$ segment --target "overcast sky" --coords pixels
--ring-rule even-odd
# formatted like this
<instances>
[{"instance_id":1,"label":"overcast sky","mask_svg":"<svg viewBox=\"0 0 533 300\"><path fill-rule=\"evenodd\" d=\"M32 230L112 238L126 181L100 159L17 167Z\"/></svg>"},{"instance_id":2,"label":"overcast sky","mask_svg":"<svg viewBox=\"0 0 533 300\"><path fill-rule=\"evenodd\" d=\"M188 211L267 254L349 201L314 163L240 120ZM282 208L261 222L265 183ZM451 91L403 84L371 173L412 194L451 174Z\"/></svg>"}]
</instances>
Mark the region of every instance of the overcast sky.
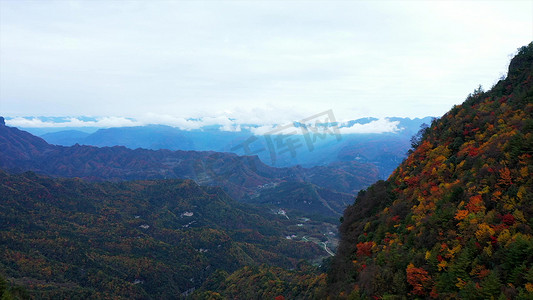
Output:
<instances>
[{"instance_id":1,"label":"overcast sky","mask_svg":"<svg viewBox=\"0 0 533 300\"><path fill-rule=\"evenodd\" d=\"M234 118L241 122L278 123L299 119L330 109L342 120L364 117L405 116L412 117L441 116L455 104L459 104L480 84L489 89L506 72L512 53L533 40L533 1L310 1L22 1L0 0L0 114L8 117L25 116L82 116L125 117L149 120L172 120L195 117Z\"/></svg>"}]
</instances>

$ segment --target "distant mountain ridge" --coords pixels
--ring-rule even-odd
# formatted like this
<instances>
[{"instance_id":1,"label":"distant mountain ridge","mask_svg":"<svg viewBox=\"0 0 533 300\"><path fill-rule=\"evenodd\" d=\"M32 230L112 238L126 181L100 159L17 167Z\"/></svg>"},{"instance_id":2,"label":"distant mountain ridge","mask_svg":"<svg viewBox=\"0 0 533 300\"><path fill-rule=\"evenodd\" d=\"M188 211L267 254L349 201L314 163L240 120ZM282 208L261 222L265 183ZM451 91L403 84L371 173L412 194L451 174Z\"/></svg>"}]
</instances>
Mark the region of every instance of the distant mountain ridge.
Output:
<instances>
[{"instance_id":1,"label":"distant mountain ridge","mask_svg":"<svg viewBox=\"0 0 533 300\"><path fill-rule=\"evenodd\" d=\"M312 189L316 186L340 193L354 194L378 178L378 171L372 164L355 162L340 167L328 166L309 168L294 167L288 168L275 168L265 165L255 156L240 156L230 153L136 149L132 150L121 146L100 148L92 146L83 146L77 145L69 147L50 145L42 139L21 130L1 125L0 130L0 168L13 172L32 171L58 177L80 177L89 180L127 180L175 178L192 179L202 185L221 186L230 195L236 199L241 200L253 195L262 185L285 182L299 182L311 184ZM329 207L335 207L334 214L341 214L343 204L333 204ZM330 197L329 201L343 201L344 197ZM327 213L332 211L324 207L323 212Z\"/></svg>"},{"instance_id":2,"label":"distant mountain ridge","mask_svg":"<svg viewBox=\"0 0 533 300\"><path fill-rule=\"evenodd\" d=\"M70 146L77 144L102 147L107 146L124 146L131 149L142 148L156 150L164 149L173 150L185 150L231 152L241 155L248 155L238 146L251 137L257 137L256 148L267 148L264 137L255 135L249 129L243 129L239 131L225 131L216 127L197 130L181 130L177 128L163 125L147 125L134 127L121 127L102 129L90 134L81 131L71 130L52 132L39 135L51 144ZM359 149L359 155L378 167L381 178L386 178L405 156L410 146L409 140L419 129L421 124L430 124L432 117L414 118L416 119L392 117L387 119L391 122L398 122L399 131L390 133L343 133L340 142L330 137L324 140L318 140L312 152L301 146L295 156L277 153L277 160L273 164L269 151L263 151L256 153L264 163L278 167L285 167L297 165L308 167L323 165L339 161L347 161L346 151L355 148ZM375 118L362 118L337 125L343 128L349 128L355 125L364 125L379 119ZM394 143L395 147L383 150L379 147L367 151L372 145L377 143L381 146ZM40 131L34 129L30 131Z\"/></svg>"}]
</instances>

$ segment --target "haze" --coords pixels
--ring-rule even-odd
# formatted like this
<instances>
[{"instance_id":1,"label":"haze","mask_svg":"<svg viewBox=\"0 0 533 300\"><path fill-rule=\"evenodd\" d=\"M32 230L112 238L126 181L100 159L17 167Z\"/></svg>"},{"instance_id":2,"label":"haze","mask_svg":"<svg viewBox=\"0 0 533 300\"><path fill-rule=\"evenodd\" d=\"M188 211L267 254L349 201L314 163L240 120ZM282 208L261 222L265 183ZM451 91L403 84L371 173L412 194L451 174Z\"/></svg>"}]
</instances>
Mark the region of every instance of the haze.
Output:
<instances>
[{"instance_id":1,"label":"haze","mask_svg":"<svg viewBox=\"0 0 533 300\"><path fill-rule=\"evenodd\" d=\"M487 89L506 73L510 56L533 39L533 1L338 1L64 1L5 1L0 1L0 112L6 117L29 116L102 116L156 120L205 117L239 120L250 123L277 123L296 120L331 108L341 120L369 116L405 116L410 117L439 116L461 101L480 84Z\"/></svg>"}]
</instances>

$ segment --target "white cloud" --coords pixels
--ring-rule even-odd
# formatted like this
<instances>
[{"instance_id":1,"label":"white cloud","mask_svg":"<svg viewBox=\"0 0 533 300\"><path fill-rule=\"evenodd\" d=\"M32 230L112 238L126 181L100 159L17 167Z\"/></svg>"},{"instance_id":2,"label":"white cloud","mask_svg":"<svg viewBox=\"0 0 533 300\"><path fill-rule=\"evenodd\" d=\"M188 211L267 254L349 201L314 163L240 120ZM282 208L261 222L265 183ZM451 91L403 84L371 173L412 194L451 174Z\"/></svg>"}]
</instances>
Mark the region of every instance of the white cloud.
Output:
<instances>
[{"instance_id":1,"label":"white cloud","mask_svg":"<svg viewBox=\"0 0 533 300\"><path fill-rule=\"evenodd\" d=\"M339 129L341 134L349 134L372 133L394 133L402 130L398 126L400 121L391 121L387 118L383 118L381 119L375 120L365 124L359 124L357 123L350 127L340 127Z\"/></svg>"},{"instance_id":2,"label":"white cloud","mask_svg":"<svg viewBox=\"0 0 533 300\"><path fill-rule=\"evenodd\" d=\"M384 118L376 120L363 124L356 123L349 127L344 123L338 127L340 134L353 134L376 133L393 133L401 131L402 129L398 127L400 121L391 121L387 118ZM291 132L294 134L300 134L304 133L300 130L293 130L293 129L290 123L289 124L277 125L265 125L253 128L251 128L252 133L256 135L263 135L275 131L279 128L285 128L285 130L280 131L281 133L286 132ZM316 124L306 124L309 126L313 126ZM328 131L333 131L333 128Z\"/></svg>"},{"instance_id":3,"label":"white cloud","mask_svg":"<svg viewBox=\"0 0 533 300\"><path fill-rule=\"evenodd\" d=\"M166 115L158 115L152 113L138 119L122 117L98 117L93 120L87 120L83 117L53 118L23 117L7 118L5 123L9 126L23 128L70 128L92 127L101 128L142 126L152 124L172 126L184 130L196 130L208 126L219 126L219 130L223 131L238 132L244 129L250 130L254 135L262 135L270 132L282 127L288 127L288 130L297 134L301 134L301 130L292 130L293 122L298 121L301 117L290 122L279 122L278 120L284 121L287 117L283 117L279 119L271 118L273 123L269 124L265 124L265 118L247 117L240 119L235 116L222 115L192 119L188 119ZM375 133L396 132L400 130L398 127L399 121L393 122L386 118L382 118L365 124L355 124L350 127L346 127L346 123L341 124L339 129L341 134L364 133ZM251 122L259 119L263 121L259 124ZM307 124L313 127L314 124Z\"/></svg>"},{"instance_id":4,"label":"white cloud","mask_svg":"<svg viewBox=\"0 0 533 300\"><path fill-rule=\"evenodd\" d=\"M15 127L28 128L51 128L74 127L100 127L104 128L111 127L117 127L140 126L144 124L130 118L118 117L105 117L97 118L96 121L86 121L73 117L66 118L60 122L55 122L50 120L46 121L36 117L30 117L28 118L20 117L6 119L6 125Z\"/></svg>"},{"instance_id":5,"label":"white cloud","mask_svg":"<svg viewBox=\"0 0 533 300\"><path fill-rule=\"evenodd\" d=\"M235 132L239 132L242 131L242 128L240 124L234 124L230 125L225 125L221 126L220 130L223 131Z\"/></svg>"},{"instance_id":6,"label":"white cloud","mask_svg":"<svg viewBox=\"0 0 533 300\"><path fill-rule=\"evenodd\" d=\"M27 128L43 128L94 127L99 128L122 127L142 126L151 124L172 126L184 130L188 130L201 129L202 127L214 125L219 126L221 131L241 131L241 125L225 116L221 115L212 117L206 117L194 119L188 119L166 115L158 115L152 113L138 119L121 117L98 117L94 120L84 120L84 117L50 118L28 117L6 118L6 125L14 127Z\"/></svg>"},{"instance_id":7,"label":"white cloud","mask_svg":"<svg viewBox=\"0 0 533 300\"><path fill-rule=\"evenodd\" d=\"M257 135L257 136L266 134L276 129L277 126L273 125L262 125L264 126L254 127L250 128L251 132L255 135Z\"/></svg>"}]
</instances>

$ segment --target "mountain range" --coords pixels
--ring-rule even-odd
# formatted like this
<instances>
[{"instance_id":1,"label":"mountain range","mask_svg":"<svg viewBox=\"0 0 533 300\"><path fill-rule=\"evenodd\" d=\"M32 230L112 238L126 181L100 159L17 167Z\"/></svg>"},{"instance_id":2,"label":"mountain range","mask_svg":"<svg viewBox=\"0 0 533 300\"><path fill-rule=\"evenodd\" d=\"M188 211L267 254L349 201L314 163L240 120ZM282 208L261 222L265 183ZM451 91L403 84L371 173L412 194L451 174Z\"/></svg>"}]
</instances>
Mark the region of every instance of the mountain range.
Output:
<instances>
[{"instance_id":1,"label":"mountain range","mask_svg":"<svg viewBox=\"0 0 533 300\"><path fill-rule=\"evenodd\" d=\"M321 166L276 168L264 164L258 156L241 156L225 152L130 149L125 147L57 146L27 132L6 126L0 117L0 261L0 294L26 295L17 288L23 286L34 298L64 298L171 299L189 297L195 299L488 299L531 299L533 294L533 79L533 43L520 49L510 63L508 74L486 92L480 86L461 103L420 131L408 142L413 149L386 180L379 180L379 167L363 159L358 149L342 146L346 161L337 160ZM331 226L346 204L339 229L340 243L336 249L329 248L335 239ZM318 268L308 263L331 255L334 249L336 256L323 260ZM373 142L362 147L370 152L378 145ZM350 195L357 192L357 198L350 204ZM7 288L3 276L14 283Z\"/></svg>"},{"instance_id":2,"label":"mountain range","mask_svg":"<svg viewBox=\"0 0 533 300\"><path fill-rule=\"evenodd\" d=\"M76 144L102 147L123 146L132 149L141 148L155 150L165 149L172 150L184 150L230 152L241 155L257 155L263 163L277 167L288 167L298 165L309 167L325 165L335 162L356 160L374 164L378 169L380 178L385 179L406 156L407 151L410 147L410 138L419 130L421 125L431 123L431 117L413 119L392 117L385 120L392 124L396 124L396 130L388 132L376 133L342 133L342 130L379 121L377 118L365 118L354 120L337 125L341 130L342 135L336 136L331 132L318 138L314 137L312 148L306 147L310 145L303 141L303 136L297 136L299 144L294 152L281 150L268 144L269 136L256 134L249 129L244 128L239 131L225 131L216 126L209 126L193 130L182 130L178 128L162 125L151 125L132 127L122 127L99 129L92 133L70 129L43 133L47 128L28 128L27 131L34 132L51 144L66 146L72 146ZM241 145L253 141L251 145L254 149L246 152ZM296 132L297 127L289 126ZM299 126L298 122L294 122L294 126Z\"/></svg>"},{"instance_id":3,"label":"mountain range","mask_svg":"<svg viewBox=\"0 0 533 300\"><path fill-rule=\"evenodd\" d=\"M347 163L309 168L296 167L276 168L263 164L257 156L241 156L231 153L137 149L133 150L122 146L108 147L83 146L77 145L70 147L51 145L40 138L15 128L0 125L0 168L12 172L31 171L57 177L78 177L88 180L109 180L113 181L145 179L165 179L174 178L191 179L202 185L220 186L234 199L245 201L251 197L257 198L259 189L266 185L274 185L269 191L274 191L279 188L278 184L284 182L297 182L315 191L308 195L309 199L298 199L302 205L300 210L309 213L331 215L340 215L346 205L346 198L378 179L378 171L374 165L355 161ZM306 204L315 200L315 206ZM325 200L321 195L328 195Z\"/></svg>"}]
</instances>

